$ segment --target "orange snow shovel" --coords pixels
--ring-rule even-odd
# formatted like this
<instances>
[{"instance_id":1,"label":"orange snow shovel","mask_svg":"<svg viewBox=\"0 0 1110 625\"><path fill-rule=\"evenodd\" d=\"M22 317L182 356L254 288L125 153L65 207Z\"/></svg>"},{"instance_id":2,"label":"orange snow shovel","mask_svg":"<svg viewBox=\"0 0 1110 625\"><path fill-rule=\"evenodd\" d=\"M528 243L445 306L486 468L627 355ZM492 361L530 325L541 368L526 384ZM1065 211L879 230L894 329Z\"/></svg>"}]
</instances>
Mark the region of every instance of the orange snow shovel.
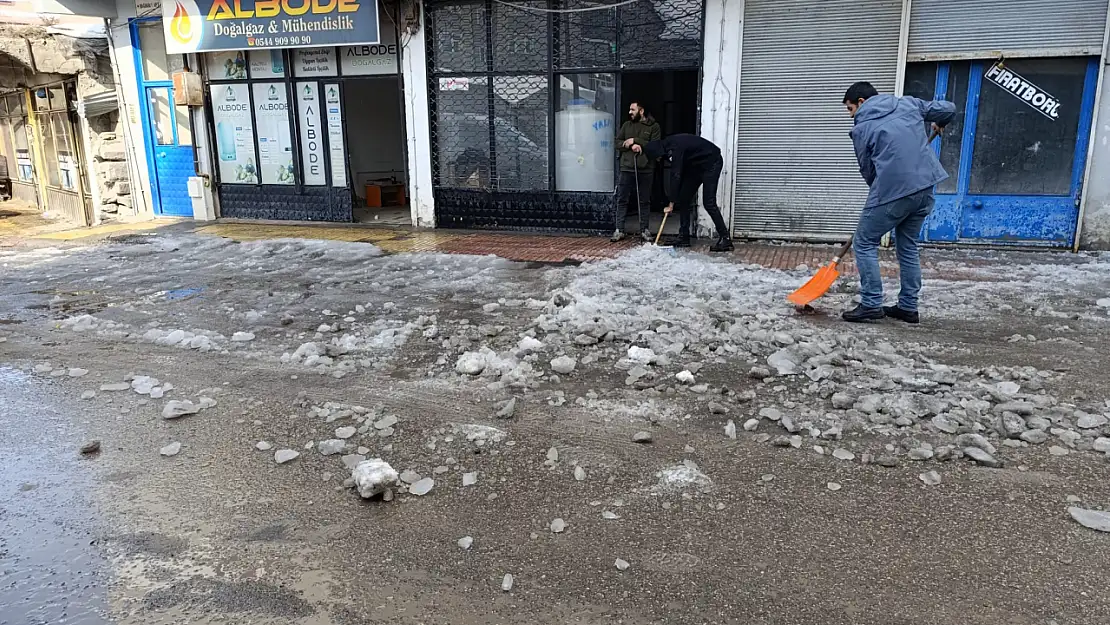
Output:
<instances>
[{"instance_id":1,"label":"orange snow shovel","mask_svg":"<svg viewBox=\"0 0 1110 625\"><path fill-rule=\"evenodd\" d=\"M840 248L829 264L822 266L813 277L798 289L787 297L789 301L799 307L804 307L813 301L823 296L835 282L839 276L838 264L847 253L852 245L852 239L850 239Z\"/></svg>"}]
</instances>

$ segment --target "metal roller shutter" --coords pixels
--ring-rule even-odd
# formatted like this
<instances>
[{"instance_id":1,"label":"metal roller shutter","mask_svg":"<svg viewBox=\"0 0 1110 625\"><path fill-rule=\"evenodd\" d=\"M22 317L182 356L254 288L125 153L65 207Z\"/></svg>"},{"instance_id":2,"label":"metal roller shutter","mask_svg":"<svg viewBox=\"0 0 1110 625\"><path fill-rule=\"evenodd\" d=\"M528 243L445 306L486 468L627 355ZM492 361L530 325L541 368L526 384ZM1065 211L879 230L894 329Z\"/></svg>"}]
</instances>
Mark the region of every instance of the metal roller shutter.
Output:
<instances>
[{"instance_id":1,"label":"metal roller shutter","mask_svg":"<svg viewBox=\"0 0 1110 625\"><path fill-rule=\"evenodd\" d=\"M868 190L860 175L848 133L852 125L841 99L850 83L867 79L881 92L892 93L896 79L902 2L898 0L826 0L816 9L811 0L746 0L738 117L738 148L733 226L735 236L821 240L841 238L853 231Z\"/></svg>"},{"instance_id":2,"label":"metal roller shutter","mask_svg":"<svg viewBox=\"0 0 1110 625\"><path fill-rule=\"evenodd\" d=\"M1003 3L993 0L912 0L908 48L909 60L920 60L924 58L989 58L1005 52L1043 55L1076 56L1100 54L1107 14L1107 0L1013 0Z\"/></svg>"}]
</instances>

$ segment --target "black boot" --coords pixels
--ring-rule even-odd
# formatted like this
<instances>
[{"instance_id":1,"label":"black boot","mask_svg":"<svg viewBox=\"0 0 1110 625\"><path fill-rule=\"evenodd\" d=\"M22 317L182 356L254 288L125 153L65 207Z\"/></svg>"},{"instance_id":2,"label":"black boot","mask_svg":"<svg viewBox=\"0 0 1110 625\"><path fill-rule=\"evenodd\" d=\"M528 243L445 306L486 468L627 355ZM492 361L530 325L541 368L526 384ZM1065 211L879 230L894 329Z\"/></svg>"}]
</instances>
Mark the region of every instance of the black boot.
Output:
<instances>
[{"instance_id":1,"label":"black boot","mask_svg":"<svg viewBox=\"0 0 1110 625\"><path fill-rule=\"evenodd\" d=\"M885 316L892 318L911 324L918 324L920 320L918 311L907 311L897 306L886 306L882 308Z\"/></svg>"},{"instance_id":2,"label":"black boot","mask_svg":"<svg viewBox=\"0 0 1110 625\"><path fill-rule=\"evenodd\" d=\"M710 247L710 252L728 252L734 250L734 246L730 238L726 236L720 236L716 242Z\"/></svg>"},{"instance_id":3,"label":"black boot","mask_svg":"<svg viewBox=\"0 0 1110 625\"><path fill-rule=\"evenodd\" d=\"M674 247L688 248L691 247L691 238L689 234L680 234L678 238L674 244Z\"/></svg>"},{"instance_id":4,"label":"black boot","mask_svg":"<svg viewBox=\"0 0 1110 625\"><path fill-rule=\"evenodd\" d=\"M861 322L879 320L883 319L885 315L883 308L867 308L861 305L857 305L854 309L847 311L842 314L842 318L846 321L851 322Z\"/></svg>"}]
</instances>

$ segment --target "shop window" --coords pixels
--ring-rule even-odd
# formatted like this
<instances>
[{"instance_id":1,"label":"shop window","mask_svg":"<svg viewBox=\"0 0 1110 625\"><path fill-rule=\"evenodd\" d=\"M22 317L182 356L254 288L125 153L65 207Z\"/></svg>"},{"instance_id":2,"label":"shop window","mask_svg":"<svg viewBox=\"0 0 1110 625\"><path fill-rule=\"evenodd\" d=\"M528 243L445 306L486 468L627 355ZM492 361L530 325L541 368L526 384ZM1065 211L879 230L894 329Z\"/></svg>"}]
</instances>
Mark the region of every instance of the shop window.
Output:
<instances>
[{"instance_id":1,"label":"shop window","mask_svg":"<svg viewBox=\"0 0 1110 625\"><path fill-rule=\"evenodd\" d=\"M494 113L494 171L496 176L495 187L500 189L529 190L548 189L549 183L548 111L550 107L547 77L542 76L493 77Z\"/></svg>"},{"instance_id":2,"label":"shop window","mask_svg":"<svg viewBox=\"0 0 1110 625\"><path fill-rule=\"evenodd\" d=\"M1029 104L988 80L983 81L972 161L969 192L973 194L996 195L1068 195L1071 189L1075 149L1088 59L1084 58L1007 59L1006 66L1059 100L1058 118L1048 117ZM983 64L984 72L989 64Z\"/></svg>"},{"instance_id":3,"label":"shop window","mask_svg":"<svg viewBox=\"0 0 1110 625\"><path fill-rule=\"evenodd\" d=\"M254 128L251 115L250 92L246 84L211 84L210 93L215 128L220 180L225 183L254 184L258 183L258 170L255 160Z\"/></svg>"},{"instance_id":4,"label":"shop window","mask_svg":"<svg viewBox=\"0 0 1110 625\"><path fill-rule=\"evenodd\" d=\"M65 113L51 113L50 118L57 157L59 184L61 188L68 190L76 190L78 175L77 156L68 117Z\"/></svg>"},{"instance_id":5,"label":"shop window","mask_svg":"<svg viewBox=\"0 0 1110 625\"><path fill-rule=\"evenodd\" d=\"M176 104L174 116L177 134L177 144L183 146L188 146L192 145L191 125L191 120L189 107L185 105Z\"/></svg>"},{"instance_id":6,"label":"shop window","mask_svg":"<svg viewBox=\"0 0 1110 625\"><path fill-rule=\"evenodd\" d=\"M940 163L950 177L937 185L936 192L944 194L955 194L958 189L958 180L959 168L962 155L962 140L967 102L971 65L970 61L948 63L949 69L945 99L954 103L956 107L956 117L944 130L941 136Z\"/></svg>"},{"instance_id":7,"label":"shop window","mask_svg":"<svg viewBox=\"0 0 1110 625\"><path fill-rule=\"evenodd\" d=\"M617 9L609 9L602 11L576 12L559 14L556 44L556 66L560 68L575 68L614 67L618 66L617 53ZM596 4L585 0L570 0L565 3L567 9L586 8ZM639 12L626 11L627 16L633 20ZM648 7L645 12L653 12Z\"/></svg>"},{"instance_id":8,"label":"shop window","mask_svg":"<svg viewBox=\"0 0 1110 625\"><path fill-rule=\"evenodd\" d=\"M288 101L285 83L252 83L253 104L255 112L255 135L257 143L258 167L263 184L292 185L295 181Z\"/></svg>"},{"instance_id":9,"label":"shop window","mask_svg":"<svg viewBox=\"0 0 1110 625\"><path fill-rule=\"evenodd\" d=\"M38 119L37 127L41 136L41 144L44 151L43 160L47 175L47 185L54 187L60 187L60 177L58 163L58 155L55 147L53 125L51 124L48 116L43 116Z\"/></svg>"},{"instance_id":10,"label":"shop window","mask_svg":"<svg viewBox=\"0 0 1110 625\"><path fill-rule=\"evenodd\" d=\"M650 3L640 3L622 9L619 16L618 60L622 68L633 69L672 67L699 67L702 61L702 33L704 0L656 0Z\"/></svg>"},{"instance_id":11,"label":"shop window","mask_svg":"<svg viewBox=\"0 0 1110 625\"><path fill-rule=\"evenodd\" d=\"M432 32L435 49L434 69L438 72L483 72L488 70L487 40L486 36L487 20L485 2L438 6L428 17L429 25ZM535 36L546 39L546 29L536 32Z\"/></svg>"},{"instance_id":12,"label":"shop window","mask_svg":"<svg viewBox=\"0 0 1110 625\"><path fill-rule=\"evenodd\" d=\"M507 71L544 71L548 65L548 37L538 35L547 33L547 14L540 12L527 10L495 2L493 6L492 37L493 70L498 72ZM535 0L518 4L538 9L546 9L546 2Z\"/></svg>"},{"instance_id":13,"label":"shop window","mask_svg":"<svg viewBox=\"0 0 1110 625\"><path fill-rule=\"evenodd\" d=\"M615 178L615 147L613 141L616 133L615 104L615 76L611 74L560 75L559 105L555 117L556 149L556 189L562 191L613 192Z\"/></svg>"},{"instance_id":14,"label":"shop window","mask_svg":"<svg viewBox=\"0 0 1110 625\"><path fill-rule=\"evenodd\" d=\"M439 80L436 102L436 142L441 186L491 189L489 97L489 80L485 77L467 78L443 78Z\"/></svg>"},{"instance_id":15,"label":"shop window","mask_svg":"<svg viewBox=\"0 0 1110 625\"><path fill-rule=\"evenodd\" d=\"M28 125L26 117L11 117L12 132L19 180L26 182L34 181L34 174L33 161L28 133Z\"/></svg>"},{"instance_id":16,"label":"shop window","mask_svg":"<svg viewBox=\"0 0 1110 625\"><path fill-rule=\"evenodd\" d=\"M280 78L285 76L285 70L282 50L278 49L273 49L269 50L252 50L249 52L250 72L250 78L255 79L265 79Z\"/></svg>"},{"instance_id":17,"label":"shop window","mask_svg":"<svg viewBox=\"0 0 1110 625\"><path fill-rule=\"evenodd\" d=\"M172 77L172 73L184 69L184 57L180 55L168 55L166 49L162 21L141 23L138 27L138 35L142 61L143 79L147 81L169 81Z\"/></svg>"},{"instance_id":18,"label":"shop window","mask_svg":"<svg viewBox=\"0 0 1110 625\"><path fill-rule=\"evenodd\" d=\"M212 80L247 80L247 64L245 51L229 51L208 53L204 55L208 77Z\"/></svg>"},{"instance_id":19,"label":"shop window","mask_svg":"<svg viewBox=\"0 0 1110 625\"><path fill-rule=\"evenodd\" d=\"M170 90L167 86L162 88L152 88L148 89L149 101L149 111L157 145L174 145L173 126L170 98Z\"/></svg>"}]
</instances>

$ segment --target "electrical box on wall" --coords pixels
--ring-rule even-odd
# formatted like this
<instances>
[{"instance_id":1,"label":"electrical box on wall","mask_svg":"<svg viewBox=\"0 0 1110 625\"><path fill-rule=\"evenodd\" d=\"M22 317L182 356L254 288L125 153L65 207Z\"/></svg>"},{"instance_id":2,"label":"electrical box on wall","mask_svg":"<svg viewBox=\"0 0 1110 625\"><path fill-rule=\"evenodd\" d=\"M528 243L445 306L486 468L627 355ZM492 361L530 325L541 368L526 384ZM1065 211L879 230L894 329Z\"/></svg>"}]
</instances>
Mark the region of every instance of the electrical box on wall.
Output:
<instances>
[{"instance_id":1,"label":"electrical box on wall","mask_svg":"<svg viewBox=\"0 0 1110 625\"><path fill-rule=\"evenodd\" d=\"M197 106L203 106L203 85L199 74L186 70L175 71L172 76L173 80L174 103L178 105Z\"/></svg>"}]
</instances>

